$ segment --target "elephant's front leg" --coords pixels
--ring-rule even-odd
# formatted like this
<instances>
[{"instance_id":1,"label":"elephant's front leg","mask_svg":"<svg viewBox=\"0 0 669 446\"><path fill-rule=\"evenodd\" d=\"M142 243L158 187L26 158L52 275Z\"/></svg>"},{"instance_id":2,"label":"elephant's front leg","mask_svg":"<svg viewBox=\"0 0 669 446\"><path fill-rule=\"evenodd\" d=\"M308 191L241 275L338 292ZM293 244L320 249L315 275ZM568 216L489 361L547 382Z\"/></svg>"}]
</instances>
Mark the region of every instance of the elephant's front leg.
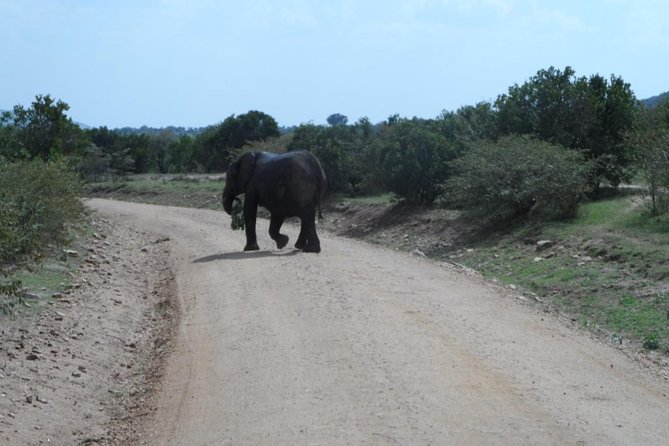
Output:
<instances>
[{"instance_id":1,"label":"elephant's front leg","mask_svg":"<svg viewBox=\"0 0 669 446\"><path fill-rule=\"evenodd\" d=\"M259 250L259 247L257 243L256 230L255 225L256 227L257 205L246 197L244 204L244 218L246 237L246 246L244 247L244 251L252 251Z\"/></svg>"},{"instance_id":2,"label":"elephant's front leg","mask_svg":"<svg viewBox=\"0 0 669 446\"><path fill-rule=\"evenodd\" d=\"M284 221L284 217L272 214L270 222L269 233L270 237L275 241L278 249L282 249L288 243L289 237L285 235L280 233L280 229Z\"/></svg>"}]
</instances>

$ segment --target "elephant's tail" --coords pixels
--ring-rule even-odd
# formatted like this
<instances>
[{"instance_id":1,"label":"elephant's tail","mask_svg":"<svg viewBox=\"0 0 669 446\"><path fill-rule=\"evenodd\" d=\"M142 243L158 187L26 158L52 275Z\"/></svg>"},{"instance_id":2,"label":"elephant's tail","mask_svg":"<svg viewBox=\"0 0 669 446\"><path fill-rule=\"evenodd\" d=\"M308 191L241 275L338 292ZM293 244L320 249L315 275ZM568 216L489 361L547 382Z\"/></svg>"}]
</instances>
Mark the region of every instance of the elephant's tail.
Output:
<instances>
[{"instance_id":1,"label":"elephant's tail","mask_svg":"<svg viewBox=\"0 0 669 446\"><path fill-rule=\"evenodd\" d=\"M321 177L317 184L317 200L318 214L319 220L323 220L323 216L321 206L322 196L324 193L327 182L324 172L323 173L321 168Z\"/></svg>"}]
</instances>

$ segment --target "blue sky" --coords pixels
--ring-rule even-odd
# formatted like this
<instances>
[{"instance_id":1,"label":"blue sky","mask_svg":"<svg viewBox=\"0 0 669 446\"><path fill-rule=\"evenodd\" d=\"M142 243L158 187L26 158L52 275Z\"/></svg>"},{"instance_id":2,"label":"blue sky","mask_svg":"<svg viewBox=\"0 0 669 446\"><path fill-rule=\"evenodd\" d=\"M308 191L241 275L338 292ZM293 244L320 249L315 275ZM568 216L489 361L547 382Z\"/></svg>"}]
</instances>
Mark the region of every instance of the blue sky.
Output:
<instances>
[{"instance_id":1,"label":"blue sky","mask_svg":"<svg viewBox=\"0 0 669 446\"><path fill-rule=\"evenodd\" d=\"M9 109L17 104L29 105L37 94L49 94L68 103L72 119L94 126L176 126L196 127L218 123L230 115L257 109L273 116L283 126L307 122L322 123L332 112L348 115L350 123L365 115L377 123L393 114L431 118L443 111L495 98L513 84L523 82L542 68L572 66L578 75L620 75L641 99L669 90L669 3L665 0L573 0L550 1L528 0L337 0L319 1L297 0L114 0L0 0L0 109Z\"/></svg>"}]
</instances>

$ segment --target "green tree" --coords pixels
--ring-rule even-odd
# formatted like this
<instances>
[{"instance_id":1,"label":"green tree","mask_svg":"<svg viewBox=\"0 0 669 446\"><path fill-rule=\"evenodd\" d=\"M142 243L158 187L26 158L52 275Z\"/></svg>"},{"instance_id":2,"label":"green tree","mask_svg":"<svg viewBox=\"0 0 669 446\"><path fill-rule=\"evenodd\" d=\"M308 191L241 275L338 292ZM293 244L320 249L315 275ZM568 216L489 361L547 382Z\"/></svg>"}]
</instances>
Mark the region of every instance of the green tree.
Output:
<instances>
[{"instance_id":1,"label":"green tree","mask_svg":"<svg viewBox=\"0 0 669 446\"><path fill-rule=\"evenodd\" d=\"M193 138L187 135L182 135L179 139L170 143L167 154L167 164L169 173L186 172L190 172L195 170L195 166L193 157L194 143Z\"/></svg>"},{"instance_id":2,"label":"green tree","mask_svg":"<svg viewBox=\"0 0 669 446\"><path fill-rule=\"evenodd\" d=\"M229 164L231 155L248 143L254 141L262 141L268 138L280 136L277 122L271 116L259 111L249 111L248 113L237 116L233 115L227 118L220 124L208 128L196 137L194 158L198 164L208 171L224 171Z\"/></svg>"},{"instance_id":3,"label":"green tree","mask_svg":"<svg viewBox=\"0 0 669 446\"><path fill-rule=\"evenodd\" d=\"M344 115L337 113L333 114L331 114L327 119L327 123L331 126L342 126L346 125L348 121L348 117Z\"/></svg>"},{"instance_id":4,"label":"green tree","mask_svg":"<svg viewBox=\"0 0 669 446\"><path fill-rule=\"evenodd\" d=\"M592 183L597 186L603 179L615 185L628 177L628 167L631 161L629 149L625 144L625 135L634 129L638 104L629 84L614 75L608 80L598 75L577 78L573 69L567 66L564 71L551 67L546 70L541 70L524 84L511 86L507 93L499 96L495 103L497 111L497 127L500 135L527 134L549 142L580 151L594 164Z\"/></svg>"},{"instance_id":5,"label":"green tree","mask_svg":"<svg viewBox=\"0 0 669 446\"><path fill-rule=\"evenodd\" d=\"M413 120L397 119L389 120L382 128L377 139L371 145L370 149L377 158L377 164L380 169L378 176L389 191L393 192L407 201L422 204L431 204L442 192L442 185L451 173L450 162L457 157L458 151L454 144L438 132L430 128L429 122L414 118Z\"/></svg>"},{"instance_id":6,"label":"green tree","mask_svg":"<svg viewBox=\"0 0 669 446\"><path fill-rule=\"evenodd\" d=\"M370 171L374 165L366 161L367 146L373 141L375 130L368 118L362 118L352 125L341 124L328 127L318 126L311 124L303 124L295 129L292 139L287 147L289 151L298 150L308 150L315 154L320 161L328 179L328 192L347 192L354 195L361 192L361 184L367 179L371 177Z\"/></svg>"},{"instance_id":7,"label":"green tree","mask_svg":"<svg viewBox=\"0 0 669 446\"><path fill-rule=\"evenodd\" d=\"M669 101L652 109L643 109L640 118L640 124L634 134L629 137L630 144L634 147L635 163L639 177L644 184L649 198L649 206L651 214L655 216L665 213L669 211Z\"/></svg>"},{"instance_id":8,"label":"green tree","mask_svg":"<svg viewBox=\"0 0 669 446\"><path fill-rule=\"evenodd\" d=\"M82 155L88 145L84 133L66 114L70 106L61 100L56 101L49 95L37 95L34 101L28 109L19 104L13 108L12 120L17 132L17 136L21 146L28 154L30 158L39 158L46 160L53 156L66 155Z\"/></svg>"}]
</instances>

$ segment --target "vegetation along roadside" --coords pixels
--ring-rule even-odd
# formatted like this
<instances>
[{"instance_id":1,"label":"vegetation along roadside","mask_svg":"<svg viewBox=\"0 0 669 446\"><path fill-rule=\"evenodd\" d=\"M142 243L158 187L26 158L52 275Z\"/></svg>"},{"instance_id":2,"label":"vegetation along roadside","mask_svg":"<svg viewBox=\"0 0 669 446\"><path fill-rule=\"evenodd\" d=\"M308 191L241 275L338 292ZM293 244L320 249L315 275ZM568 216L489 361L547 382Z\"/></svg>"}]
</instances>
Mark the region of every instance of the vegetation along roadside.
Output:
<instances>
[{"instance_id":1,"label":"vegetation along roadside","mask_svg":"<svg viewBox=\"0 0 669 446\"><path fill-rule=\"evenodd\" d=\"M465 106L430 119L393 116L377 124L364 117L351 124L343 114L331 114L326 125L305 124L281 128L271 116L259 111L229 116L220 123L199 129L168 128L162 129L82 129L66 116L67 103L38 95L30 107L17 106L0 117L0 231L3 267L0 292L5 309L15 305L20 271L37 264L47 251L58 252L81 212L77 199L59 202L64 197L78 197L79 180L86 182L84 194L153 203L220 209L221 172L245 150L289 151L308 148L318 156L327 175L331 218L324 222L330 229L476 269L489 278L527 293L531 300L556 309L615 341L644 351L666 353L669 348L668 268L669 156L669 101L647 104L637 100L630 85L618 76L578 76L572 68L548 67L490 101ZM21 176L32 169L51 169L47 175Z\"/></svg>"}]
</instances>

